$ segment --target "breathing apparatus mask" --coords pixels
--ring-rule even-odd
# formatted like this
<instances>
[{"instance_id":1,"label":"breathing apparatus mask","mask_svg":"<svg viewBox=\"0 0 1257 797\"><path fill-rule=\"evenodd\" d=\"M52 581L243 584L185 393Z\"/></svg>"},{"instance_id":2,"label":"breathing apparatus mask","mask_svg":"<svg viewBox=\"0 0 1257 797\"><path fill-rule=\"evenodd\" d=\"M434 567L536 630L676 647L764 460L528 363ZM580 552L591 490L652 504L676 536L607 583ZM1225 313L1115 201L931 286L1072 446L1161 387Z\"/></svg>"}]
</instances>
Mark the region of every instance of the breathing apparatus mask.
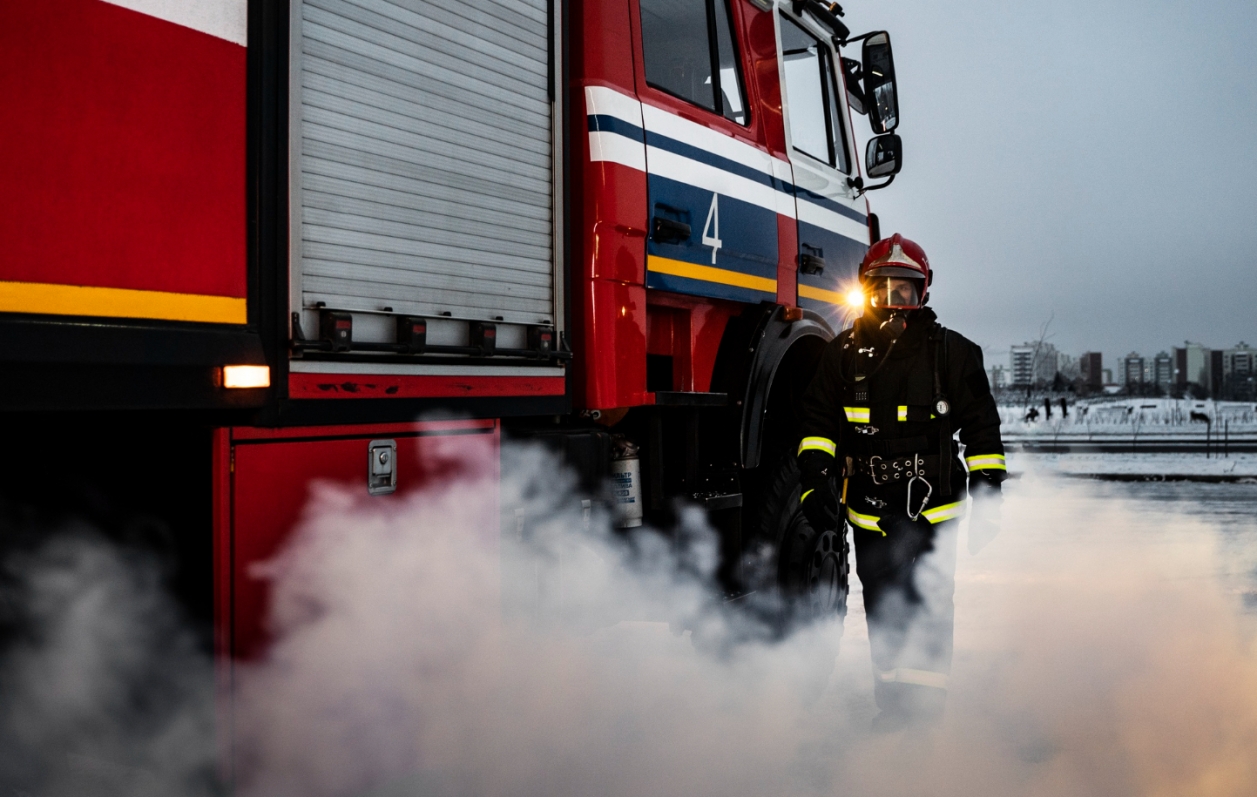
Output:
<instances>
[{"instance_id":1,"label":"breathing apparatus mask","mask_svg":"<svg viewBox=\"0 0 1257 797\"><path fill-rule=\"evenodd\" d=\"M868 299L869 315L879 323L879 330L896 338L905 330L910 314L924 305L926 282L919 272L906 268L891 267L877 269L865 275L862 287Z\"/></svg>"}]
</instances>

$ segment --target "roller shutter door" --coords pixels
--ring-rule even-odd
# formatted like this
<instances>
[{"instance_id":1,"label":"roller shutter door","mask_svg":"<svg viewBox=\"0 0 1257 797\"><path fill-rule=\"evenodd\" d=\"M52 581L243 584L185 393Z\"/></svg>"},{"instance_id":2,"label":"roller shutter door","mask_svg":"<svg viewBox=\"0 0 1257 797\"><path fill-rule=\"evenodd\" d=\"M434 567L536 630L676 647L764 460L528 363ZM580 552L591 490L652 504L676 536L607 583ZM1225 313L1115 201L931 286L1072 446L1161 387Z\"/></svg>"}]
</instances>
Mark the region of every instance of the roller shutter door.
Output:
<instances>
[{"instance_id":1,"label":"roller shutter door","mask_svg":"<svg viewBox=\"0 0 1257 797\"><path fill-rule=\"evenodd\" d=\"M317 306L367 312L382 311L530 324L555 322L552 131L547 0L317 0L300 0L294 11L294 62L293 146L294 296L305 310Z\"/></svg>"}]
</instances>

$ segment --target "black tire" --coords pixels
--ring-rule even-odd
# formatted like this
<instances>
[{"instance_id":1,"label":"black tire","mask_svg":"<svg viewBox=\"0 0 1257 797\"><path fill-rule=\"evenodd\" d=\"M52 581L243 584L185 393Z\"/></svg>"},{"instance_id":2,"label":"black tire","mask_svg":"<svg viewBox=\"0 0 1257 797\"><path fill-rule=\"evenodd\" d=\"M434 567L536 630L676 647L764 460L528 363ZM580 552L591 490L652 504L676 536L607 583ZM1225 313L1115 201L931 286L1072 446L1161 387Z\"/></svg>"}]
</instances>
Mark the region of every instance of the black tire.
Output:
<instances>
[{"instance_id":1,"label":"black tire","mask_svg":"<svg viewBox=\"0 0 1257 797\"><path fill-rule=\"evenodd\" d=\"M745 570L752 577L756 591L768 591L782 596L786 625L845 618L849 585L849 555L845 522L839 520L836 528L816 532L800 510L801 478L795 455L788 453L778 461L772 480L765 492L750 559Z\"/></svg>"}]
</instances>

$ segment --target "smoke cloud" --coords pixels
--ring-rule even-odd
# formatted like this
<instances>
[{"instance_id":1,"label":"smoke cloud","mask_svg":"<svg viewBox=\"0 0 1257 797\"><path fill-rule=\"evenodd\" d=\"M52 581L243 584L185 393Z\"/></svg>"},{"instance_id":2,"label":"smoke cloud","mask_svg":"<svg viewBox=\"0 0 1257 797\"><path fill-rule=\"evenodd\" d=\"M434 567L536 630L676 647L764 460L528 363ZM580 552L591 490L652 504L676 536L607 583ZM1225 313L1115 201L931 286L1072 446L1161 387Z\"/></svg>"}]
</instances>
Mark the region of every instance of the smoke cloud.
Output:
<instances>
[{"instance_id":1,"label":"smoke cloud","mask_svg":"<svg viewBox=\"0 0 1257 797\"><path fill-rule=\"evenodd\" d=\"M1097 488L1027 476L1008 485L1002 536L976 558L961 554L957 576L956 653L947 713L940 727L873 735L872 675L857 580L846 624L817 624L779 640L745 614L723 605L712 589L716 542L698 513L684 514L678 544L652 531L621 536L597 503L583 505L573 480L540 448L507 446L499 469L487 459L444 469L429 489L386 504L336 485L318 485L290 548L256 574L272 581L271 646L264 660L235 665L233 731L238 794L276 796L634 795L1247 795L1257 781L1257 618L1245 610L1233 563L1257 552L1257 522L1222 533L1190 512L1152 511ZM215 761L210 700L190 684L211 682L209 663L193 655L146 567L112 549L75 538L14 562L31 636L5 656L3 728L27 754L0 759L28 794L137 794L133 785L67 788L45 778L53 750L123 764L173 794L197 795Z\"/></svg>"}]
</instances>

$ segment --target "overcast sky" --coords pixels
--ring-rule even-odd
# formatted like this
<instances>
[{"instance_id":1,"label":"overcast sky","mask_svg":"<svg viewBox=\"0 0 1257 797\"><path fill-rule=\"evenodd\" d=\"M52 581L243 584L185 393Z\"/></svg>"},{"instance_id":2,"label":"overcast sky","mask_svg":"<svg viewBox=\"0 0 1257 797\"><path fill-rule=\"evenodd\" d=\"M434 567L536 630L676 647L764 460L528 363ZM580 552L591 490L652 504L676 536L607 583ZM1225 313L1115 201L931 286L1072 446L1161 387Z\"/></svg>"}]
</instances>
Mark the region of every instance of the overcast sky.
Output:
<instances>
[{"instance_id":1,"label":"overcast sky","mask_svg":"<svg viewBox=\"0 0 1257 797\"><path fill-rule=\"evenodd\" d=\"M892 33L899 87L906 167L891 188L868 195L886 236L897 230L922 244L937 272L931 299L943 322L986 347L989 360L1006 354L1009 345L1036 338L1050 316L1049 340L1066 353L1101 350L1107 367L1132 349L1149 356L1189 339L1218 349L1257 339L1257 3L1216 0L1190 2L1084 0L1032 3L985 0L945 3L920 0L851 0L843 5L854 33L882 27Z\"/></svg>"}]
</instances>

